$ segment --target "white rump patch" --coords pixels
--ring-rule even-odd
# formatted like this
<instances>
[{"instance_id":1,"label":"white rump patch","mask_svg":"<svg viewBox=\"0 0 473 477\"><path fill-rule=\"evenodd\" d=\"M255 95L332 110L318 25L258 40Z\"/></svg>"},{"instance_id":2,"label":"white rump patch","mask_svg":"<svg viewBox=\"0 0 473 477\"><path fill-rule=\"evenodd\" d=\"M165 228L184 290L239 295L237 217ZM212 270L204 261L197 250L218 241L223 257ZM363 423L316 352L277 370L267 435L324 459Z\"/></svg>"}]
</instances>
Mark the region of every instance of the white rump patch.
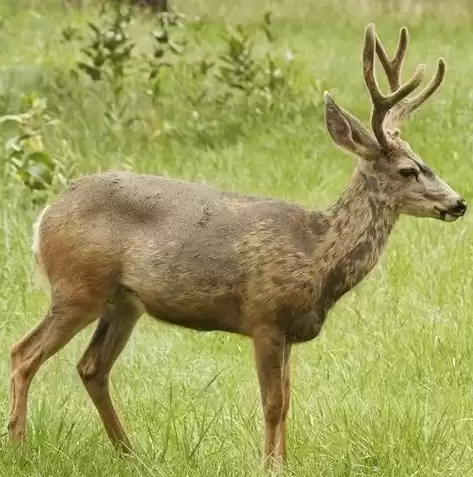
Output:
<instances>
[{"instance_id":1,"label":"white rump patch","mask_svg":"<svg viewBox=\"0 0 473 477\"><path fill-rule=\"evenodd\" d=\"M38 281L42 282L41 277L42 279L42 266L40 258L40 237L39 232L41 224L43 218L45 213L49 207L48 204L41 212L34 223L33 228L33 236L32 249L35 259L37 265L36 270L37 271L36 278Z\"/></svg>"},{"instance_id":2,"label":"white rump patch","mask_svg":"<svg viewBox=\"0 0 473 477\"><path fill-rule=\"evenodd\" d=\"M48 204L41 212L34 223L33 228L33 239L32 250L36 257L39 252L39 230L41 223L42 220L45 213L50 206Z\"/></svg>"}]
</instances>

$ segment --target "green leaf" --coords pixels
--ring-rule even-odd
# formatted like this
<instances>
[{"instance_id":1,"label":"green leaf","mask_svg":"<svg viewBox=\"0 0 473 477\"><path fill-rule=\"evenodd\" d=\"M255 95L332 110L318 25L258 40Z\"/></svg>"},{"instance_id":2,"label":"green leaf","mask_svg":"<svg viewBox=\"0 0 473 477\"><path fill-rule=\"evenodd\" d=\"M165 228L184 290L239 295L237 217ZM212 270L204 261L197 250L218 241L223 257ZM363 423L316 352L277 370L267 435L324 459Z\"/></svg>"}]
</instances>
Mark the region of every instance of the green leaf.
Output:
<instances>
[{"instance_id":1,"label":"green leaf","mask_svg":"<svg viewBox=\"0 0 473 477\"><path fill-rule=\"evenodd\" d=\"M16 136L9 138L5 143L5 148L7 152L18 152L22 151L21 140L21 136Z\"/></svg>"},{"instance_id":2,"label":"green leaf","mask_svg":"<svg viewBox=\"0 0 473 477\"><path fill-rule=\"evenodd\" d=\"M48 188L52 183L53 175L51 170L44 164L38 163L27 166L23 174L23 179L26 185L32 189L37 190L42 190Z\"/></svg>"},{"instance_id":3,"label":"green leaf","mask_svg":"<svg viewBox=\"0 0 473 477\"><path fill-rule=\"evenodd\" d=\"M10 122L14 122L18 124L24 124L26 119L30 117L30 115L26 114L10 115L8 115L0 116L0 124L3 123Z\"/></svg>"},{"instance_id":4,"label":"green leaf","mask_svg":"<svg viewBox=\"0 0 473 477\"><path fill-rule=\"evenodd\" d=\"M32 108L36 110L42 110L46 109L47 105L47 103L46 98L41 97L37 97L33 99L32 104Z\"/></svg>"},{"instance_id":5,"label":"green leaf","mask_svg":"<svg viewBox=\"0 0 473 477\"><path fill-rule=\"evenodd\" d=\"M91 30L98 35L100 35L100 30L96 25L91 22L88 22L88 25Z\"/></svg>"},{"instance_id":6,"label":"green leaf","mask_svg":"<svg viewBox=\"0 0 473 477\"><path fill-rule=\"evenodd\" d=\"M28 163L41 164L52 170L53 168L54 170L54 162L49 154L43 151L35 151L31 153L25 158Z\"/></svg>"},{"instance_id":7,"label":"green leaf","mask_svg":"<svg viewBox=\"0 0 473 477\"><path fill-rule=\"evenodd\" d=\"M82 62L78 62L77 64L79 69L83 71L94 81L99 81L101 78L101 70L98 69L92 66Z\"/></svg>"}]
</instances>

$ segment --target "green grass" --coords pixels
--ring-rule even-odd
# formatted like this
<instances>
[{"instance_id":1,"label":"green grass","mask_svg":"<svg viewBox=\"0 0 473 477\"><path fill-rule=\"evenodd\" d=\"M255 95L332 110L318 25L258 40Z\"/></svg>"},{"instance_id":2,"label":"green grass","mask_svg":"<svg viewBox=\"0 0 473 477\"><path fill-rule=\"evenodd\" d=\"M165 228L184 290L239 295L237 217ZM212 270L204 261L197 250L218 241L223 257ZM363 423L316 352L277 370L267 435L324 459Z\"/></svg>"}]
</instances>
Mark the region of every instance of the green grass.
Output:
<instances>
[{"instance_id":1,"label":"green grass","mask_svg":"<svg viewBox=\"0 0 473 477\"><path fill-rule=\"evenodd\" d=\"M473 201L471 121L471 78L473 74L471 18L465 15L462 2L452 4L448 17L436 2L438 10L416 7L398 13L372 9L368 0L358 9L354 0L339 0L335 9L302 0L279 0L275 4L278 51L290 48L296 56L291 91L283 93L276 108L257 114L250 106L238 104L223 110L209 104L202 111L208 130L198 135L189 103L183 99L183 88L167 75L161 102L154 108L142 93L143 85L132 74L128 86L130 109L144 118L131 127L108 127L99 98L103 92L69 79L68 72L77 57L72 46L59 43L61 29L67 25L83 25L97 14L92 8L79 13L51 0L11 2L0 5L0 87L12 103L5 109L14 111L16 94L34 90L45 96L60 124L45 131L46 148L77 174L124 167L192 180L202 180L219 187L247 193L278 196L312 207L325 207L337 198L347 183L355 162L332 145L323 123L322 92L326 87L338 102L367 121L370 109L361 74L361 46L365 24L374 19L381 37L392 50L401 24L410 26L411 44L406 69L411 74L419 61L427 62L429 75L438 56L445 56L448 66L446 81L438 94L406 125L405 134L414 149L469 202ZM402 218L381 261L371 275L334 307L319 339L297 347L293 355L293 401L289 423L289 459L286 475L335 477L368 476L404 477L473 476L473 331L472 214L453 224ZM136 456L121 460L111 446L74 369L94 329L89 327L42 367L31 387L27 446L23 453L9 447L5 434L0 440L0 476L106 476L259 476L262 428L258 390L249 340L220 333L203 334L172 327L144 317L115 367L112 378L113 397L136 449ZM0 315L0 422L8 422L9 347L40 319L47 306L47 297L34 281L30 228L39 209L31 205L28 195L3 166L0 171ZM202 45L192 45L193 52L221 47L225 20L255 24L267 6L265 1L179 1L179 10L205 15L206 24L201 32ZM158 135L165 121L173 126L175 133ZM147 49L139 25L135 25L136 40Z\"/></svg>"}]
</instances>

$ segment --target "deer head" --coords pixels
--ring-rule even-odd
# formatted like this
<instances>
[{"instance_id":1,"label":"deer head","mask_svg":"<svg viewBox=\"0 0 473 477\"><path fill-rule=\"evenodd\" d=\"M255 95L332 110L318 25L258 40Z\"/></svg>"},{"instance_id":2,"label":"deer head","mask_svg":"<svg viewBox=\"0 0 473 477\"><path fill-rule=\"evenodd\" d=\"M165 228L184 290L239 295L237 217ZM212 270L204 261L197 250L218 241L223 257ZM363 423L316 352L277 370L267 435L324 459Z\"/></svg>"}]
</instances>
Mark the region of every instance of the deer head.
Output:
<instances>
[{"instance_id":1,"label":"deer head","mask_svg":"<svg viewBox=\"0 0 473 477\"><path fill-rule=\"evenodd\" d=\"M399 213L415 216L436 218L445 221L453 221L464 214L467 207L465 201L441 179L413 152L408 143L401 139L399 128L401 121L405 119L432 95L439 87L443 80L445 72L445 63L442 58L438 60L437 72L430 82L415 97L408 97L421 84L424 74L424 65L420 65L411 79L401 86L401 72L408 45L408 35L406 27L401 29L397 50L394 58L390 60L376 34L373 23L366 27L363 54L363 67L364 77L372 102L372 112L371 119L372 133L355 117L337 105L327 92L325 94L326 122L328 130L335 144L358 157L358 169L369 178L379 196ZM375 51L386 74L391 92L387 95L383 95L376 81L374 67Z\"/></svg>"}]
</instances>

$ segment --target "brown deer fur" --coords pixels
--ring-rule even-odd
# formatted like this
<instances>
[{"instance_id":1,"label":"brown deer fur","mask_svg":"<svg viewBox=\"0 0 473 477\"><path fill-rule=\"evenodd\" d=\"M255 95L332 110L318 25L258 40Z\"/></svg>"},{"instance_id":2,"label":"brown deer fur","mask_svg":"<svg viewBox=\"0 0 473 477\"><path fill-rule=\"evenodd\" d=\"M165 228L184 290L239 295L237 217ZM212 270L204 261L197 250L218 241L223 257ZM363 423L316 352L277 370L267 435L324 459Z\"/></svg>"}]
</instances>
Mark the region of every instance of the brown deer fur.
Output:
<instances>
[{"instance_id":1,"label":"brown deer fur","mask_svg":"<svg viewBox=\"0 0 473 477\"><path fill-rule=\"evenodd\" d=\"M307 210L298 205L276 199L253 197L220 191L206 185L124 172L111 172L82 177L74 181L60 197L44 211L36 226L34 251L38 263L51 285L51 305L43 321L12 348L11 413L9 428L12 441L21 441L25 433L28 388L38 367L82 329L99 318L96 331L77 369L113 443L124 450L132 448L114 409L108 389L110 369L127 342L140 315L145 312L167 322L201 331L220 330L252 338L265 422L264 457L285 460L285 428L290 399L289 359L292 344L310 341L319 334L330 308L373 269L401 213L453 221L467 210L464 201L415 154L391 126L431 95L443 79L444 65L441 60L436 78L415 99L406 97L420 82L422 71L402 87L398 80L408 34L403 28L396 58L390 63L370 24L365 32L364 74L373 104L372 122L374 135L326 94L326 127L337 145L358 156L357 167L347 188L338 201L325 211ZM379 55L392 87L392 95L382 96L374 78L374 51Z\"/></svg>"}]
</instances>

